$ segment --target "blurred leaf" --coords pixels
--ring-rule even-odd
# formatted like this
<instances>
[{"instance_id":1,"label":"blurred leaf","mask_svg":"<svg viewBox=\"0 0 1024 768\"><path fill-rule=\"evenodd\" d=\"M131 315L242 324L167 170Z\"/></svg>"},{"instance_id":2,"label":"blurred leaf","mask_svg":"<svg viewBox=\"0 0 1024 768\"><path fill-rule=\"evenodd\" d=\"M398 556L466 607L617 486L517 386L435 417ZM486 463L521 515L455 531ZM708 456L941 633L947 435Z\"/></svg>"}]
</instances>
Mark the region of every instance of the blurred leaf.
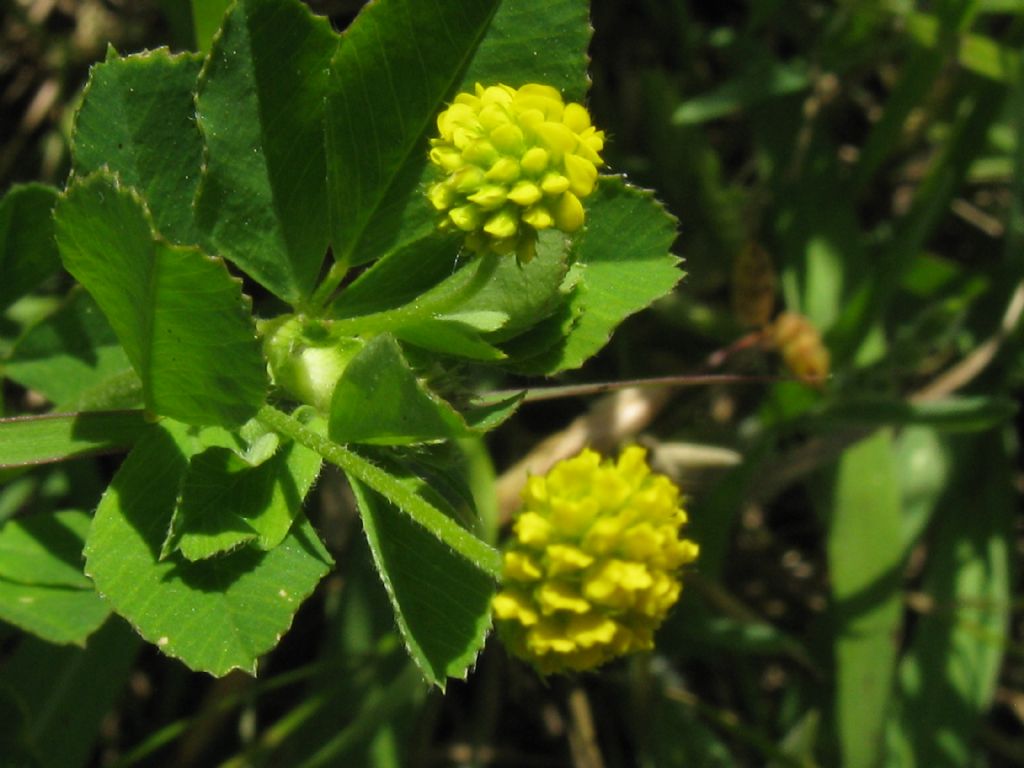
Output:
<instances>
[{"instance_id":1,"label":"blurred leaf","mask_svg":"<svg viewBox=\"0 0 1024 768\"><path fill-rule=\"evenodd\" d=\"M673 637L683 642L703 645L714 652L724 651L743 656L772 655L786 655L806 663L810 657L807 651L796 638L765 621L755 619L743 620L727 616L706 616L699 622L689 623L684 620L675 624Z\"/></svg>"},{"instance_id":2,"label":"blurred leaf","mask_svg":"<svg viewBox=\"0 0 1024 768\"><path fill-rule=\"evenodd\" d=\"M101 733L101 724L123 695L129 672L134 664L139 644L138 639L122 621L111 620L90 637L85 647L57 646L29 637L22 639L0 666L0 690L8 689L23 703L27 717L27 736L32 750L44 768L79 768L92 764L93 749Z\"/></svg>"},{"instance_id":3,"label":"blurred leaf","mask_svg":"<svg viewBox=\"0 0 1024 768\"><path fill-rule=\"evenodd\" d=\"M807 417L809 427L816 430L828 431L847 426L907 425L912 424L933 426L944 431L955 432L983 431L1010 421L1018 411L1018 402L1003 396L952 396L939 400L915 402L886 398L882 396L859 396L855 395L828 405Z\"/></svg>"},{"instance_id":4,"label":"blurred leaf","mask_svg":"<svg viewBox=\"0 0 1024 768\"><path fill-rule=\"evenodd\" d=\"M888 718L897 654L896 639L902 620L901 582L904 550L899 481L896 474L890 434L883 429L847 450L838 464L826 542L834 608L834 649L836 669L835 719L842 764L851 768L881 765L884 728Z\"/></svg>"},{"instance_id":5,"label":"blurred leaf","mask_svg":"<svg viewBox=\"0 0 1024 768\"><path fill-rule=\"evenodd\" d=\"M25 387L43 395L54 404L57 411L100 410L138 407L142 405L141 384L109 324L92 298L84 290L72 290L66 303L54 314L28 331L16 344L9 357L0 367L3 374Z\"/></svg>"},{"instance_id":6,"label":"blurred leaf","mask_svg":"<svg viewBox=\"0 0 1024 768\"><path fill-rule=\"evenodd\" d=\"M806 65L800 63L758 62L754 66L734 79L728 81L709 92L686 100L678 107L672 116L672 122L677 125L693 125L728 116L748 109L752 106L774 98L802 91L810 87L811 82Z\"/></svg>"},{"instance_id":7,"label":"blurred leaf","mask_svg":"<svg viewBox=\"0 0 1024 768\"><path fill-rule=\"evenodd\" d=\"M173 242L190 245L199 243L192 206L203 163L203 143L197 128L193 92L203 58L194 54L171 55L166 48L121 58L110 48L106 61L93 67L76 116L72 147L75 174L83 177L102 169L117 175L122 183L137 190L145 200L158 232Z\"/></svg>"},{"instance_id":8,"label":"blurred leaf","mask_svg":"<svg viewBox=\"0 0 1024 768\"><path fill-rule=\"evenodd\" d=\"M824 335L836 320L850 287L850 278L864 268L866 254L857 214L846 190L832 183L837 169L831 159L837 149L824 141L814 144L812 151L830 158L813 163L814 170L805 170L797 182L785 187L783 199L780 203L776 224L782 270L781 279L786 308L807 316L817 330Z\"/></svg>"},{"instance_id":9,"label":"blurred leaf","mask_svg":"<svg viewBox=\"0 0 1024 768\"><path fill-rule=\"evenodd\" d=\"M397 768L409 762L398 757L389 762L377 760L378 750L390 748L399 755L412 753L417 748L413 735L428 688L404 649L395 623L394 614L364 539L354 539L338 569L345 586L336 604L328 603L321 659L329 673L313 675L303 695L305 703L298 718L294 711L282 717L278 727L269 727L244 756L251 765L265 764L265 759L276 765L305 766L314 754L327 765L338 764L376 768ZM392 689L396 699L380 709L376 706L387 689Z\"/></svg>"},{"instance_id":10,"label":"blurred leaf","mask_svg":"<svg viewBox=\"0 0 1024 768\"><path fill-rule=\"evenodd\" d=\"M981 0L978 3L978 9L979 13L1010 13L1015 14L1024 13L1024 0Z\"/></svg>"},{"instance_id":11,"label":"blurred leaf","mask_svg":"<svg viewBox=\"0 0 1024 768\"><path fill-rule=\"evenodd\" d=\"M977 752L972 743L980 727L980 719L991 706L1009 629L1012 594L1012 545L1018 505L1012 482L1012 459L1001 435L995 432L959 442L953 458L954 482L947 495L942 498L935 522L922 589L928 606L915 625L910 647L900 666L896 713L889 730L889 761L908 766L938 768L969 765Z\"/></svg>"},{"instance_id":12,"label":"blurred leaf","mask_svg":"<svg viewBox=\"0 0 1024 768\"><path fill-rule=\"evenodd\" d=\"M37 514L4 523L0 528L0 579L15 583L82 589L92 591L92 583L82 572L82 549L91 518L81 511L63 511L55 514Z\"/></svg>"},{"instance_id":13,"label":"blurred leaf","mask_svg":"<svg viewBox=\"0 0 1024 768\"><path fill-rule=\"evenodd\" d=\"M293 304L301 304L313 289L330 241L326 160L323 136L324 94L327 87L327 68L339 42L326 18L314 16L300 0L239 0L227 15L200 77L196 98L196 118L206 144L206 165L196 204L197 221L217 251L279 297Z\"/></svg>"},{"instance_id":14,"label":"blurred leaf","mask_svg":"<svg viewBox=\"0 0 1024 768\"><path fill-rule=\"evenodd\" d=\"M205 52L209 51L214 37L221 25L226 11L231 4L232 0L190 0L190 5L195 44L198 50Z\"/></svg>"},{"instance_id":15,"label":"blurred leaf","mask_svg":"<svg viewBox=\"0 0 1024 768\"><path fill-rule=\"evenodd\" d=\"M191 457L171 523L170 533L162 548L161 558L177 550L189 561L206 559L235 549L248 542L262 550L271 550L282 542L302 509L302 502L319 474L321 459L318 454L301 446L290 444L277 451L273 457L254 467L231 449L215 446Z\"/></svg>"},{"instance_id":16,"label":"blurred leaf","mask_svg":"<svg viewBox=\"0 0 1024 768\"><path fill-rule=\"evenodd\" d=\"M396 618L410 654L427 681L444 690L449 677L464 679L480 651L490 627L490 601L495 592L495 584L491 578L457 555L430 533L373 491L350 478L350 482L358 500L364 527L376 564L395 611Z\"/></svg>"},{"instance_id":17,"label":"blurred leaf","mask_svg":"<svg viewBox=\"0 0 1024 768\"><path fill-rule=\"evenodd\" d=\"M834 364L841 365L843 361L854 358L860 348L869 342L872 329L877 328L878 319L884 316L896 293L905 271L933 231L963 179L971 162L984 147L984 138L993 121L1000 115L1006 99L1006 89L994 83L974 81L955 107L957 112L950 137L933 158L925 179L917 187L909 212L896 222L892 235L881 249L876 259L846 303L830 336L830 344Z\"/></svg>"},{"instance_id":18,"label":"blurred leaf","mask_svg":"<svg viewBox=\"0 0 1024 768\"><path fill-rule=\"evenodd\" d=\"M27 732L27 713L21 699L0 683L0 753L9 764L29 768L38 768L41 764L31 748Z\"/></svg>"},{"instance_id":19,"label":"blurred leaf","mask_svg":"<svg viewBox=\"0 0 1024 768\"><path fill-rule=\"evenodd\" d=\"M957 59L962 67L977 74L1003 83L1014 82L1020 69L1020 55L1018 51L1001 45L990 38L977 34L965 34L961 38L957 47ZM919 43L930 48L938 48L940 44L940 21L934 16L923 13L912 13L906 17L906 30Z\"/></svg>"},{"instance_id":20,"label":"blurred leaf","mask_svg":"<svg viewBox=\"0 0 1024 768\"><path fill-rule=\"evenodd\" d=\"M44 586L14 582L0 576L0 619L16 626L51 643L83 645L87 637L97 630L109 616L110 608L91 588L86 589L63 586Z\"/></svg>"},{"instance_id":21,"label":"blurred leaf","mask_svg":"<svg viewBox=\"0 0 1024 768\"><path fill-rule=\"evenodd\" d=\"M70 458L122 450L130 446L142 433L147 424L142 411L110 411L19 417L0 419L0 467L13 467L60 461Z\"/></svg>"},{"instance_id":22,"label":"blurred leaf","mask_svg":"<svg viewBox=\"0 0 1024 768\"><path fill-rule=\"evenodd\" d=\"M42 184L29 184L11 187L0 200L0 272L3 276L0 286L0 310L5 309L59 269L60 263L54 239L51 214L58 195L57 190Z\"/></svg>"},{"instance_id":23,"label":"blurred leaf","mask_svg":"<svg viewBox=\"0 0 1024 768\"><path fill-rule=\"evenodd\" d=\"M457 91L472 91L475 83L520 85L532 81L554 85L570 99L583 100L588 86L587 53L590 35L587 0L487 0L469 5L430 6L405 0L393 0L368 5L346 33L332 67L333 85L328 111L328 147L335 159L331 171L335 216L334 239L335 256L345 264L358 264L374 259L430 234L436 229L437 215L423 193L424 183L435 174L427 162L427 137L435 131L435 118Z\"/></svg>"},{"instance_id":24,"label":"blurred leaf","mask_svg":"<svg viewBox=\"0 0 1024 768\"><path fill-rule=\"evenodd\" d=\"M351 752L366 745L369 756L375 754L375 747L387 742L388 732L401 723L401 715L412 716L411 706L420 698L421 683L415 666L410 663L388 679L372 687L360 704L359 711L353 719L324 742L315 744L316 749L311 757L302 763L309 768L318 768L339 765L339 759L351 760ZM373 762L374 768L397 767L396 763L390 760L386 762Z\"/></svg>"},{"instance_id":25,"label":"blurred leaf","mask_svg":"<svg viewBox=\"0 0 1024 768\"><path fill-rule=\"evenodd\" d=\"M947 488L953 471L953 460L945 440L937 428L913 426L900 430L894 442L895 458L901 489L904 526L903 539L908 552L919 540L922 533L929 524L940 498Z\"/></svg>"},{"instance_id":26,"label":"blurred leaf","mask_svg":"<svg viewBox=\"0 0 1024 768\"><path fill-rule=\"evenodd\" d=\"M960 32L965 31L972 21L978 5L974 0L962 2L949 2L938 5L942 43L932 48L917 48L912 51L897 83L890 93L881 118L874 124L860 152L852 184L855 196L859 196L867 190L869 183L883 163L901 144L900 139L910 112L919 106L923 97L932 89L948 58L956 48L953 42Z\"/></svg>"},{"instance_id":27,"label":"blurred leaf","mask_svg":"<svg viewBox=\"0 0 1024 768\"><path fill-rule=\"evenodd\" d=\"M816 709L809 709L787 732L780 745L785 754L798 765L810 768L818 764L814 759L815 747L818 741L821 722L820 712ZM787 763L780 760L774 760L765 768L781 768Z\"/></svg>"},{"instance_id":28,"label":"blurred leaf","mask_svg":"<svg viewBox=\"0 0 1024 768\"><path fill-rule=\"evenodd\" d=\"M675 238L675 221L648 192L629 186L621 178L603 178L592 198L588 198L587 224L575 247L578 269L583 273L568 306L579 315L570 333L555 347L528 358L516 367L526 372L550 374L579 367L607 343L614 328L626 318L672 290L683 275L677 266L679 259L668 252ZM528 344L532 341L528 333L523 338Z\"/></svg>"},{"instance_id":29,"label":"blurred leaf","mask_svg":"<svg viewBox=\"0 0 1024 768\"><path fill-rule=\"evenodd\" d=\"M294 528L277 548L265 553L250 547L213 559L191 563L175 553L161 561L159 557L190 456L207 447L184 425L166 419L148 430L122 465L100 503L86 544L86 572L116 611L130 621L139 633L166 654L182 659L190 667L220 676L237 667L254 675L258 657L275 646L292 621L293 614L331 566L332 560L306 520Z\"/></svg>"},{"instance_id":30,"label":"blurred leaf","mask_svg":"<svg viewBox=\"0 0 1024 768\"><path fill-rule=\"evenodd\" d=\"M690 768L695 765L704 768L731 768L737 765L736 758L730 751L724 740L698 717L693 708L672 700L659 691L655 700L650 708L649 717L637 724L637 728L647 732L649 741L647 752L648 764L652 768Z\"/></svg>"},{"instance_id":31,"label":"blurred leaf","mask_svg":"<svg viewBox=\"0 0 1024 768\"><path fill-rule=\"evenodd\" d=\"M248 300L242 296L240 282L231 276L222 261L207 256L198 249L170 245L156 235L142 201L108 174L100 173L75 182L61 198L55 211L58 244L66 267L92 295L105 314L142 381L146 406L157 413L200 424L239 425L252 416L266 395L267 369L256 338Z\"/></svg>"},{"instance_id":32,"label":"blurred leaf","mask_svg":"<svg viewBox=\"0 0 1024 768\"><path fill-rule=\"evenodd\" d=\"M0 618L52 643L84 645L86 638L101 626L109 614L109 608L94 591L92 583L82 572L82 548L91 518L81 512L66 511L55 514L37 514L26 518L5 522L0 529Z\"/></svg>"}]
</instances>

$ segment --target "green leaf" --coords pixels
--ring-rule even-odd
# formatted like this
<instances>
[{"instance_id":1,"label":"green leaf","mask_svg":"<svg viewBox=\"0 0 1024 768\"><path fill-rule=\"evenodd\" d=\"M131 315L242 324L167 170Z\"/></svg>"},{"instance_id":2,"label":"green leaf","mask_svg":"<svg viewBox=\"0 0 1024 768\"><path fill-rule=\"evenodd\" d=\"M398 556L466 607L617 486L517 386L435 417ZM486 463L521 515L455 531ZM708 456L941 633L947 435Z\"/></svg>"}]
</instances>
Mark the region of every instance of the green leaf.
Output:
<instances>
[{"instance_id":1,"label":"green leaf","mask_svg":"<svg viewBox=\"0 0 1024 768\"><path fill-rule=\"evenodd\" d=\"M466 421L475 432L481 433L489 431L499 426L513 415L525 398L526 390L494 399L489 398L473 400L466 406L462 408L462 414Z\"/></svg>"},{"instance_id":2,"label":"green leaf","mask_svg":"<svg viewBox=\"0 0 1024 768\"><path fill-rule=\"evenodd\" d=\"M444 690L449 677L464 679L482 647L490 626L490 603L495 591L494 582L387 501L356 480L352 487L358 501L365 531L376 564L395 611L396 619L410 654L428 681Z\"/></svg>"},{"instance_id":3,"label":"green leaf","mask_svg":"<svg viewBox=\"0 0 1024 768\"><path fill-rule=\"evenodd\" d=\"M199 242L192 207L203 164L203 144L196 123L193 94L203 57L189 53L173 55L165 48L121 58L110 48L106 62L93 66L76 119L72 143L73 171L82 177L104 168L118 175L125 185L135 188L146 201L158 231L173 242L194 246Z\"/></svg>"},{"instance_id":4,"label":"green leaf","mask_svg":"<svg viewBox=\"0 0 1024 768\"><path fill-rule=\"evenodd\" d=\"M978 34L963 34L957 42L957 60L962 67L977 74L1002 83L1014 83L1020 70L1020 53L1013 48L1001 45L991 38ZM948 40L940 34L942 30L940 19L929 14L916 12L908 14L905 18L907 33L921 45L931 49L949 50Z\"/></svg>"},{"instance_id":5,"label":"green leaf","mask_svg":"<svg viewBox=\"0 0 1024 768\"><path fill-rule=\"evenodd\" d=\"M264 406L257 417L269 427L318 453L328 461L343 469L348 476L364 484L384 497L453 550L493 578L499 578L502 570L502 559L500 553L463 528L429 499L422 481L415 478L398 477L351 450L331 441L322 435L302 424L299 420L269 406Z\"/></svg>"},{"instance_id":6,"label":"green leaf","mask_svg":"<svg viewBox=\"0 0 1024 768\"><path fill-rule=\"evenodd\" d=\"M60 263L53 237L52 210L57 199L57 189L40 184L30 184L12 187L0 200L0 272L3 276L0 286L0 311L33 289L46 278L58 270Z\"/></svg>"},{"instance_id":7,"label":"green leaf","mask_svg":"<svg viewBox=\"0 0 1024 768\"><path fill-rule=\"evenodd\" d=\"M843 766L880 766L884 729L887 721L897 654L895 639L902 620L903 525L900 494L890 434L883 429L847 450L839 463L832 500L826 545L828 554L835 618L834 650L836 667L835 718Z\"/></svg>"},{"instance_id":8,"label":"green leaf","mask_svg":"<svg viewBox=\"0 0 1024 768\"><path fill-rule=\"evenodd\" d=\"M954 477L937 510L921 589L933 608L917 618L909 648L900 666L896 716L890 719L888 764L936 768L969 765L978 754L974 741L993 700L1010 628L1013 601L1015 520L1018 508L1012 477L1015 463L1000 433L990 433L957 442L953 455Z\"/></svg>"},{"instance_id":9,"label":"green leaf","mask_svg":"<svg viewBox=\"0 0 1024 768\"><path fill-rule=\"evenodd\" d=\"M335 389L331 404L329 434L332 440L341 443L403 444L466 436L471 432L458 412L421 382L404 357L398 344L390 334L381 334L368 343L349 363Z\"/></svg>"},{"instance_id":10,"label":"green leaf","mask_svg":"<svg viewBox=\"0 0 1024 768\"><path fill-rule=\"evenodd\" d=\"M918 543L922 533L930 523L941 497L950 483L953 467L953 458L944 438L936 428L912 426L900 430L894 442L895 458L902 496L903 538L907 552Z\"/></svg>"},{"instance_id":11,"label":"green leaf","mask_svg":"<svg viewBox=\"0 0 1024 768\"><path fill-rule=\"evenodd\" d=\"M56 207L57 239L66 268L84 285L104 312L141 379L146 406L157 413L192 423L232 426L245 422L263 402L267 385L267 374L247 301L241 293L241 283L230 276L223 262L192 248L170 245L155 234L143 202L114 178L101 172L71 185Z\"/></svg>"},{"instance_id":12,"label":"green leaf","mask_svg":"<svg viewBox=\"0 0 1024 768\"><path fill-rule=\"evenodd\" d=\"M38 514L7 522L0 526L0 578L8 581L43 586L58 586L92 591L92 583L82 572L82 549L91 518L84 513L76 511L63 511L52 514Z\"/></svg>"},{"instance_id":13,"label":"green leaf","mask_svg":"<svg viewBox=\"0 0 1024 768\"><path fill-rule=\"evenodd\" d=\"M614 328L623 320L672 290L682 276L677 258L668 252L675 238L675 221L648 192L627 185L620 178L603 178L593 197L587 200L587 225L576 246L577 268L583 272L580 283L563 313L552 318L553 323L562 324L569 315L578 317L569 334L558 345L528 359L516 366L526 372L549 374L578 367L607 343Z\"/></svg>"},{"instance_id":14,"label":"green leaf","mask_svg":"<svg viewBox=\"0 0 1024 768\"><path fill-rule=\"evenodd\" d=\"M496 343L517 335L552 314L566 299L563 290L569 268L566 257L566 239L559 231L549 230L540 234L537 246L537 255L528 264L520 264L516 258L500 258L491 274L481 288L450 307L444 317L451 319L466 318L478 313L497 312L505 316L502 322L492 328L480 327L480 331L491 331L486 337L488 341Z\"/></svg>"},{"instance_id":15,"label":"green leaf","mask_svg":"<svg viewBox=\"0 0 1024 768\"><path fill-rule=\"evenodd\" d=\"M10 764L30 768L38 768L41 764L30 745L28 734L28 717L21 699L6 687L0 686L0 752Z\"/></svg>"},{"instance_id":16,"label":"green leaf","mask_svg":"<svg viewBox=\"0 0 1024 768\"><path fill-rule=\"evenodd\" d=\"M693 125L728 116L750 108L765 101L805 90L810 87L811 81L806 65L775 62L767 64L760 62L734 79L727 81L712 91L687 100L678 107L672 116L672 122L676 125Z\"/></svg>"},{"instance_id":17,"label":"green leaf","mask_svg":"<svg viewBox=\"0 0 1024 768\"><path fill-rule=\"evenodd\" d=\"M178 658L192 668L220 676L237 667L254 674L258 657L273 648L289 626L295 611L331 566L331 559L307 521L294 528L280 545L267 553L248 547L211 560L190 562L175 553L161 561L159 557L191 455L207 447L185 425L165 420L149 429L122 465L100 503L86 544L86 571L107 601L147 639L167 654Z\"/></svg>"},{"instance_id":18,"label":"green leaf","mask_svg":"<svg viewBox=\"0 0 1024 768\"><path fill-rule=\"evenodd\" d=\"M28 721L27 735L32 751L44 768L83 768L90 765L94 746L100 738L102 722L124 696L127 679L136 659L139 641L123 622L115 620L107 622L88 639L85 648L55 645L29 637L22 639L6 657L0 671L0 690L10 690L24 706Z\"/></svg>"},{"instance_id":19,"label":"green leaf","mask_svg":"<svg viewBox=\"0 0 1024 768\"><path fill-rule=\"evenodd\" d=\"M263 550L273 549L284 539L301 510L303 500L319 474L321 459L319 455L301 446L290 444L276 452L274 456L256 466L239 456L235 451L217 446L206 449L191 459L171 525L171 532L162 549L162 557L177 549L189 560L201 560L232 550L248 542Z\"/></svg>"},{"instance_id":20,"label":"green leaf","mask_svg":"<svg viewBox=\"0 0 1024 768\"><path fill-rule=\"evenodd\" d=\"M445 354L486 361L502 360L506 355L493 344L523 332L559 309L566 299L572 280L567 279L566 241L560 232L543 232L539 240L537 256L527 264L492 254L474 260L440 280L443 265L428 250L426 263L416 260L424 243L449 242L428 238L383 258L340 295L333 309L344 316L335 325L335 330L355 334L370 331L389 331L410 344ZM379 304L380 295L393 299L401 295L407 303L352 317L355 309ZM431 287L419 279L424 278L437 280ZM418 281L421 290L416 294L410 289Z\"/></svg>"},{"instance_id":21,"label":"green leaf","mask_svg":"<svg viewBox=\"0 0 1024 768\"><path fill-rule=\"evenodd\" d=\"M955 115L948 139L935 156L924 179L917 187L909 211L895 223L891 236L877 256L878 268L865 271L863 279L844 306L830 337L830 346L835 364L854 357L861 348L870 345L872 331L877 328L877 319L883 316L896 295L903 275L937 225L940 217L945 214L972 161L986 146L985 136L993 123L1003 112L1006 100L1006 89L994 83L980 82L973 87L957 102ZM968 4L952 4L950 8L959 8Z\"/></svg>"},{"instance_id":22,"label":"green leaf","mask_svg":"<svg viewBox=\"0 0 1024 768\"><path fill-rule=\"evenodd\" d=\"M71 458L123 450L133 444L147 425L141 411L114 411L61 414L0 419L0 467L14 467L61 461Z\"/></svg>"},{"instance_id":23,"label":"green leaf","mask_svg":"<svg viewBox=\"0 0 1024 768\"><path fill-rule=\"evenodd\" d=\"M350 318L397 309L414 301L453 274L459 266L459 238L433 233L386 255L375 262L340 292L332 304L331 315L338 318Z\"/></svg>"},{"instance_id":24,"label":"green leaf","mask_svg":"<svg viewBox=\"0 0 1024 768\"><path fill-rule=\"evenodd\" d=\"M50 642L61 644L75 643L81 645L108 618L109 608L94 591L92 583L82 572L82 549L91 518L81 512L70 511L53 514L38 514L23 519L6 522L0 529L0 618Z\"/></svg>"},{"instance_id":25,"label":"green leaf","mask_svg":"<svg viewBox=\"0 0 1024 768\"><path fill-rule=\"evenodd\" d=\"M190 0L190 6L192 23L195 43L198 49L208 53L215 35L219 29L226 11L230 7L232 0Z\"/></svg>"},{"instance_id":26,"label":"green leaf","mask_svg":"<svg viewBox=\"0 0 1024 768\"><path fill-rule=\"evenodd\" d=\"M346 32L331 65L326 115L328 160L332 207L332 239L336 260L353 265L381 255L390 249L374 247L356 252L372 220L381 208L401 205L409 194L423 194L414 188L426 160L425 136L485 33L500 0L483 0L466 5L443 6L406 0L386 0L365 6ZM397 179L401 187L391 190Z\"/></svg>"},{"instance_id":27,"label":"green leaf","mask_svg":"<svg viewBox=\"0 0 1024 768\"><path fill-rule=\"evenodd\" d=\"M370 446L361 446L357 449L360 455L388 474L391 479L410 491L418 498L441 510L445 516L476 536L480 534L482 529L481 520L477 512L473 495L466 476L465 460L453 440L438 444L405 449L381 448Z\"/></svg>"},{"instance_id":28,"label":"green leaf","mask_svg":"<svg viewBox=\"0 0 1024 768\"><path fill-rule=\"evenodd\" d=\"M401 0L388 0L367 7L345 35L332 69L332 86L328 109L328 144L331 155L331 186L336 208L333 240L336 258L348 264L362 264L430 234L436 227L436 213L423 196L424 183L434 174L427 162L428 138L435 130L435 117L456 92L471 90L476 82L521 85L527 82L547 83L561 89L569 99L583 100L588 86L587 53L591 32L586 0L487 0L466 5L433 5Z\"/></svg>"},{"instance_id":29,"label":"green leaf","mask_svg":"<svg viewBox=\"0 0 1024 768\"><path fill-rule=\"evenodd\" d=\"M506 353L483 339L479 330L459 322L442 320L427 320L394 329L394 336L414 346L448 355L482 361L499 361L506 359Z\"/></svg>"},{"instance_id":30,"label":"green leaf","mask_svg":"<svg viewBox=\"0 0 1024 768\"><path fill-rule=\"evenodd\" d=\"M780 279L786 309L805 315L819 332L826 333L835 321L851 285L851 277L859 275L868 256L856 211L846 189L833 184L837 169L831 161L837 149L823 140L821 149L815 152L829 158L815 163L812 170L805 171L797 182L785 186L775 223L778 241L778 256L781 263Z\"/></svg>"},{"instance_id":31,"label":"green leaf","mask_svg":"<svg viewBox=\"0 0 1024 768\"><path fill-rule=\"evenodd\" d=\"M509 317L498 309L491 309L487 314L473 313L465 317L447 314L485 288L496 272L500 259L494 255L472 261L456 271L458 260L454 241L448 237L426 237L379 260L338 297L331 309L339 318L331 323L334 333L354 335L388 332L416 346L447 354L481 360L498 360L505 356L500 350L482 339L481 322L491 329L508 321Z\"/></svg>"},{"instance_id":32,"label":"green leaf","mask_svg":"<svg viewBox=\"0 0 1024 768\"><path fill-rule=\"evenodd\" d=\"M589 3L583 0L503 0L494 16L486 35L463 76L459 91L470 91L477 82L488 84L503 83L515 87L530 82L547 84L559 89L567 100L583 102L591 81L587 72L589 60L587 54L592 32L589 17Z\"/></svg>"},{"instance_id":33,"label":"green leaf","mask_svg":"<svg viewBox=\"0 0 1024 768\"><path fill-rule=\"evenodd\" d=\"M312 291L328 248L329 217L323 127L323 109L327 68L339 42L327 19L314 16L299 0L239 0L227 14L200 77L196 99L196 117L206 143L206 167L196 204L198 224L219 252L283 300L299 305Z\"/></svg>"},{"instance_id":34,"label":"green leaf","mask_svg":"<svg viewBox=\"0 0 1024 768\"><path fill-rule=\"evenodd\" d=\"M1015 400L999 396L955 396L936 401L912 402L890 398L867 396L854 396L827 406L807 418L810 428L830 431L838 427L892 425L927 425L951 432L969 432L987 430L1011 420L1019 408Z\"/></svg>"},{"instance_id":35,"label":"green leaf","mask_svg":"<svg viewBox=\"0 0 1024 768\"><path fill-rule=\"evenodd\" d=\"M3 374L27 388L44 395L61 412L139 407L142 403L141 384L110 325L90 295L80 289L72 291L63 307L44 321L30 329L17 343L0 370Z\"/></svg>"},{"instance_id":36,"label":"green leaf","mask_svg":"<svg viewBox=\"0 0 1024 768\"><path fill-rule=\"evenodd\" d=\"M0 577L0 619L52 643L83 645L87 637L97 630L108 617L111 608L91 589L83 589L60 586L40 586L9 581Z\"/></svg>"}]
</instances>

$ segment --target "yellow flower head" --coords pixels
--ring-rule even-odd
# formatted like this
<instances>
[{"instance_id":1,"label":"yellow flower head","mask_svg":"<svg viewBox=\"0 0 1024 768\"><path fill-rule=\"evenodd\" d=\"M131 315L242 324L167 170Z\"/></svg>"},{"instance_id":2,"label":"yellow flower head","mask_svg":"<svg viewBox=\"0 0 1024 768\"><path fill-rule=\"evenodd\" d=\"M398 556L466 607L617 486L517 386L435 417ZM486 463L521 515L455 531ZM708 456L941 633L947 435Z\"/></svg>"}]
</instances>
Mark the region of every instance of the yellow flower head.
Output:
<instances>
[{"instance_id":1,"label":"yellow flower head","mask_svg":"<svg viewBox=\"0 0 1024 768\"><path fill-rule=\"evenodd\" d=\"M605 134L593 128L587 109L578 103L565 104L555 87L531 83L516 89L503 85L485 87L476 83L475 93L460 93L436 121L440 137L431 140L430 160L444 175L426 191L434 208L445 215L443 226L466 232L466 245L476 252L516 253L521 261L528 261L535 253L537 231L554 227L571 234L581 228L585 217L581 200L594 190Z\"/></svg>"},{"instance_id":2,"label":"yellow flower head","mask_svg":"<svg viewBox=\"0 0 1024 768\"><path fill-rule=\"evenodd\" d=\"M499 632L511 652L531 662L542 674L594 668L618 656L653 647L653 635L680 594L679 568L696 559L699 547L679 534L687 518L681 504L679 489L666 477L650 471L642 448L634 446L624 449L617 462L603 459L591 449L558 464L545 476L530 477L523 493L524 508L514 524L514 535L504 555L503 589L492 600Z\"/></svg>"}]
</instances>

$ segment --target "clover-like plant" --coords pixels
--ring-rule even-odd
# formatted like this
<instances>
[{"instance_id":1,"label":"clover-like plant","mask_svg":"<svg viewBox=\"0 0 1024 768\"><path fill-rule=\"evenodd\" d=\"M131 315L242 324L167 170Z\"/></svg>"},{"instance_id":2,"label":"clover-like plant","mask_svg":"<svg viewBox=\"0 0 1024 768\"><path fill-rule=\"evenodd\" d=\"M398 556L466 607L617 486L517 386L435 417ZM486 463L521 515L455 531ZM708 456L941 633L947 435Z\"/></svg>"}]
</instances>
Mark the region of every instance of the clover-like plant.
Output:
<instances>
[{"instance_id":1,"label":"clover-like plant","mask_svg":"<svg viewBox=\"0 0 1024 768\"><path fill-rule=\"evenodd\" d=\"M332 557L302 507L326 461L342 469L355 494L369 545L408 649L427 680L443 687L448 676L464 677L485 640L504 565L457 470L458 440L476 438L511 416L521 396L488 397L481 385L498 374L547 376L578 367L603 346L618 323L672 289L682 274L669 250L676 225L650 194L613 175L598 176L604 139L586 109L587 5L579 0L494 0L449 5L383 0L369 4L341 35L298 0L236 0L204 55L158 50L123 56L113 50L92 71L74 123L71 175L62 191L32 185L11 190L0 205L0 305L9 307L61 266L78 282L7 351L3 375L43 396L53 407L42 417L6 419L0 427L0 465L21 467L105 451L129 449L95 511L28 517L0 528L5 543L28 550L42 567L2 575L39 598L31 611L0 594L0 617L56 642L82 642L113 610L165 653L217 676L237 667L252 672L332 565ZM634 644L644 646L669 594L655 599ZM84 546L84 574L68 562L67 541ZM672 577L658 570L658 589L679 590ZM672 569L693 554L686 549L669 559Z\"/></svg>"}]
</instances>

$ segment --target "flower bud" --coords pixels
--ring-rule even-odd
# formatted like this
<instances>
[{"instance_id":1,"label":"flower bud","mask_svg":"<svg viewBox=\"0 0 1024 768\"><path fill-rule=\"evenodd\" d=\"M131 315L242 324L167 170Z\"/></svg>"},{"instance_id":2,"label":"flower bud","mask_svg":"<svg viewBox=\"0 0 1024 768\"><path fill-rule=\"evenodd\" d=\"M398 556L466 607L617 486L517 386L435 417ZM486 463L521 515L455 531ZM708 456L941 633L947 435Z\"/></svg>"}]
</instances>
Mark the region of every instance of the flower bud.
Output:
<instances>
[{"instance_id":1,"label":"flower bud","mask_svg":"<svg viewBox=\"0 0 1024 768\"><path fill-rule=\"evenodd\" d=\"M261 331L265 335L264 348L273 382L298 401L315 407L322 411L328 410L335 387L351 359L362 349L364 343L361 339L348 337L334 338L322 324L297 316L290 316L274 321Z\"/></svg>"}]
</instances>

